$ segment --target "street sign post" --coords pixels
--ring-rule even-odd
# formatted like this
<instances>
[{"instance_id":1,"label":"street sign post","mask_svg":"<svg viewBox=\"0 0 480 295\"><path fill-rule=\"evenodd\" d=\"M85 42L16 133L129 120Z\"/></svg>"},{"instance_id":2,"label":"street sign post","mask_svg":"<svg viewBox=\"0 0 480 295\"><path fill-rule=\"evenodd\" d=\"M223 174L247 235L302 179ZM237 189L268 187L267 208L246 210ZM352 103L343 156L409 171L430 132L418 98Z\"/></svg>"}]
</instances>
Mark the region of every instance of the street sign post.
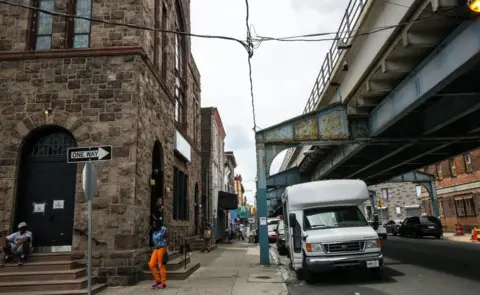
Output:
<instances>
[{"instance_id":1,"label":"street sign post","mask_svg":"<svg viewBox=\"0 0 480 295\"><path fill-rule=\"evenodd\" d=\"M88 238L87 236L88 244L87 264L88 284L88 295L91 295L92 287L92 200L97 190L97 182L96 171L91 161L103 161L112 159L112 146L101 146L99 147L81 147L69 148L67 151L67 163L73 163L86 162L82 174L82 184L85 197L88 204Z\"/></svg>"},{"instance_id":2,"label":"street sign post","mask_svg":"<svg viewBox=\"0 0 480 295\"><path fill-rule=\"evenodd\" d=\"M97 187L96 180L97 182L96 174L95 170L91 162L86 162L83 170L82 177L83 188L85 197L88 203L88 259L87 265L88 281L88 295L91 295L92 285L92 200L96 192Z\"/></svg>"},{"instance_id":3,"label":"street sign post","mask_svg":"<svg viewBox=\"0 0 480 295\"><path fill-rule=\"evenodd\" d=\"M67 162L70 163L86 162L93 161L103 161L112 159L112 146L100 146L98 147L81 147L69 148L67 154Z\"/></svg>"}]
</instances>

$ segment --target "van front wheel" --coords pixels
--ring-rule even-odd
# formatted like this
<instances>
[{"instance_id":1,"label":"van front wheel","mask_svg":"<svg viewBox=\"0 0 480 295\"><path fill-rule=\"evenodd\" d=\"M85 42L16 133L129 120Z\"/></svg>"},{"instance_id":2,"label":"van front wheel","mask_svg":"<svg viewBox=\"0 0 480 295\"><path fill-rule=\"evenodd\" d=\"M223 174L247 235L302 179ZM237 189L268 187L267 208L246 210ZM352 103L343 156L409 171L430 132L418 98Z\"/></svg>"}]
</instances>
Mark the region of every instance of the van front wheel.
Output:
<instances>
[{"instance_id":1,"label":"van front wheel","mask_svg":"<svg viewBox=\"0 0 480 295\"><path fill-rule=\"evenodd\" d=\"M314 275L313 274L307 267L306 262L304 257L302 265L302 269L300 270L302 274L301 275L307 284L313 284L315 283L314 279Z\"/></svg>"}]
</instances>

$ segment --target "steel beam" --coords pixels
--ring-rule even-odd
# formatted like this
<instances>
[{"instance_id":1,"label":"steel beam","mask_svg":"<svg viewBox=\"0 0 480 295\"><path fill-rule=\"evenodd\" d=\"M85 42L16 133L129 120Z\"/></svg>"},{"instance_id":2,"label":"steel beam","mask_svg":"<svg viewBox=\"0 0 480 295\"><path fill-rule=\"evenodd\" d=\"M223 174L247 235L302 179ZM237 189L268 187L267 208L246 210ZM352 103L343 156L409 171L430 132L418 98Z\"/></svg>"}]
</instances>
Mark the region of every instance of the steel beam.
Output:
<instances>
[{"instance_id":1,"label":"steel beam","mask_svg":"<svg viewBox=\"0 0 480 295\"><path fill-rule=\"evenodd\" d=\"M473 21L469 21L465 22L439 45L420 65L389 95L385 98L379 106L372 111L370 120L371 132L371 136L377 136L397 122L413 109L422 103L440 89L474 66L480 52L480 38L478 34L480 30L480 18Z\"/></svg>"},{"instance_id":2,"label":"steel beam","mask_svg":"<svg viewBox=\"0 0 480 295\"><path fill-rule=\"evenodd\" d=\"M388 96L384 99L380 105L373 110L370 120L371 136L377 136L405 116L405 115L454 79L474 65L480 51L480 35L477 34L480 30L480 18L473 21L466 21L458 28L428 57ZM350 144L339 148L317 166L313 175L312 179L321 179L330 173L341 164L359 152L366 145Z\"/></svg>"},{"instance_id":3,"label":"steel beam","mask_svg":"<svg viewBox=\"0 0 480 295\"><path fill-rule=\"evenodd\" d=\"M298 116L268 128L256 132L256 142L266 144L290 144L294 147L300 144L317 141L332 141L344 139L349 139L349 131L346 107L340 104L336 104L320 110Z\"/></svg>"},{"instance_id":4,"label":"steel beam","mask_svg":"<svg viewBox=\"0 0 480 295\"><path fill-rule=\"evenodd\" d=\"M278 199L280 199L282 195L286 188L285 186L281 186L267 191L267 200Z\"/></svg>"},{"instance_id":5,"label":"steel beam","mask_svg":"<svg viewBox=\"0 0 480 295\"><path fill-rule=\"evenodd\" d=\"M307 176L302 175L299 170L297 166L293 168L289 169L270 176L267 179L266 183L267 187L272 188L278 187L281 186L288 186L304 182L308 180Z\"/></svg>"},{"instance_id":6,"label":"steel beam","mask_svg":"<svg viewBox=\"0 0 480 295\"><path fill-rule=\"evenodd\" d=\"M463 96L459 93L457 96L445 97L435 104L426 109L422 116L424 121L423 125L424 135L428 135L434 133L442 128L451 124L480 109L480 95L476 97L471 95ZM347 176L346 178L351 178L387 159L388 159L409 148L415 145L413 144L407 144L376 160Z\"/></svg>"}]
</instances>

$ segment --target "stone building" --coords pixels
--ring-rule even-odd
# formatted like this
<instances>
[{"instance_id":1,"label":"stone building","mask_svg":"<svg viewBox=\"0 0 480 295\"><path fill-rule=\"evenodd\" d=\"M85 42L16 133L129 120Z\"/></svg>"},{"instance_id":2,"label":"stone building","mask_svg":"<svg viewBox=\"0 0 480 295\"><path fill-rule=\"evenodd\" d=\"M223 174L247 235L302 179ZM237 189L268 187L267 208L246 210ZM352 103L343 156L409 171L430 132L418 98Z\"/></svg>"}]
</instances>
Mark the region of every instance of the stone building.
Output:
<instances>
[{"instance_id":1,"label":"stone building","mask_svg":"<svg viewBox=\"0 0 480 295\"><path fill-rule=\"evenodd\" d=\"M207 219L213 223L214 227L214 240L222 240L225 232L225 222L227 215L226 210L231 209L220 206L219 199L220 195L228 199L228 192L224 192L224 177L225 161L224 150L226 134L223 125L218 109L214 107L201 108L201 123L202 145L202 178L204 182L204 193L208 202L208 208L206 211Z\"/></svg>"},{"instance_id":2,"label":"stone building","mask_svg":"<svg viewBox=\"0 0 480 295\"><path fill-rule=\"evenodd\" d=\"M386 183L369 186L369 190L375 191L378 200L382 200L382 206L380 207L376 206L378 211L379 217L384 220L401 220L411 216L419 216L421 213L421 201L419 193L418 194L416 184L408 182L402 183ZM364 212L368 219L373 213L372 203L369 201L364 202Z\"/></svg>"},{"instance_id":3,"label":"stone building","mask_svg":"<svg viewBox=\"0 0 480 295\"><path fill-rule=\"evenodd\" d=\"M0 233L15 231L17 222L26 221L34 234L34 246L41 251L70 251L81 262L87 249L87 211L81 184L83 164L67 164L67 149L72 147L112 145L113 160L96 163L98 191L93 201L93 238L100 243L94 247L94 272L112 284L128 284L135 281L149 254L148 242L141 241L150 224L151 204L158 198L165 200L164 221L170 229L171 242L194 233L196 210L193 206L201 191L200 126L200 75L192 56L188 37L84 20L61 17L0 3L0 173ZM190 0L137 1L37 0L15 2L36 5L44 9L62 13L74 13L94 19L190 32ZM60 201L61 206L53 209L53 201Z\"/></svg>"},{"instance_id":4,"label":"stone building","mask_svg":"<svg viewBox=\"0 0 480 295\"><path fill-rule=\"evenodd\" d=\"M480 150L474 150L469 153L463 154L430 166L425 167L423 171L436 176L436 187L440 213L440 219L445 230L450 231L455 231L455 224L459 223L463 225L465 231L469 231L472 227L480 227ZM431 199L427 191L423 188L422 193L423 204L425 208L425 213L433 215L433 211Z\"/></svg>"}]
</instances>

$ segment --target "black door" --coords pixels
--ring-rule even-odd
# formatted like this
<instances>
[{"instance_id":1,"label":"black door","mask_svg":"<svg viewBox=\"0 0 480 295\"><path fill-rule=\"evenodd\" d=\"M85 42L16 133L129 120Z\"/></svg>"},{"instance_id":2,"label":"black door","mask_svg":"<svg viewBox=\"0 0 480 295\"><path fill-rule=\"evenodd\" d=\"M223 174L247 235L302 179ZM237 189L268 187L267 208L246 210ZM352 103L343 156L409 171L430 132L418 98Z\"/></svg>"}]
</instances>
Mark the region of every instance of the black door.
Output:
<instances>
[{"instance_id":1,"label":"black door","mask_svg":"<svg viewBox=\"0 0 480 295\"><path fill-rule=\"evenodd\" d=\"M51 133L42 132L43 134L26 143L23 153L20 174L18 196L16 206L15 222L14 226L23 221L27 222L29 229L33 234L33 247L64 246L72 245L75 199L76 177L76 164L70 164L66 162L67 149L76 145L74 140L68 133L57 130L49 130Z\"/></svg>"}]
</instances>

